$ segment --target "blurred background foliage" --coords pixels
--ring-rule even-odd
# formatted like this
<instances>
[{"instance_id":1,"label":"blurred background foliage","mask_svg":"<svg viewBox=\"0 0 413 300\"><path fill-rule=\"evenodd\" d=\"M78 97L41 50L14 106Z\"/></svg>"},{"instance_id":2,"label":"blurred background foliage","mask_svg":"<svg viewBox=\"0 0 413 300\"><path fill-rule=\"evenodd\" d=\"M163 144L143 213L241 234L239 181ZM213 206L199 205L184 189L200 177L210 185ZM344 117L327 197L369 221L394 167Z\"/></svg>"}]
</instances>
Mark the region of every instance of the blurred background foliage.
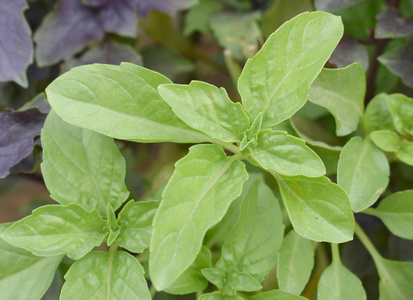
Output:
<instances>
[{"instance_id":1,"label":"blurred background foliage","mask_svg":"<svg viewBox=\"0 0 413 300\"><path fill-rule=\"evenodd\" d=\"M45 187L39 167L42 153L39 137L44 120L50 108L42 92L48 84L65 71L77 66L93 63L119 64L124 61L135 63L164 74L175 83L188 83L192 80L202 80L226 89L234 101L240 101L235 85L245 62L257 52L268 36L286 21L304 11L321 10L331 12L342 17L346 33L326 65L327 68L342 68L354 62L360 62L366 71L367 85L364 107L379 93L401 93L413 97L413 0L175 0L12 0L0 0L0 179L0 223L11 222L31 213L33 208L52 202ZM122 141L116 141L126 160L127 168L126 183L133 199L159 198L160 191L173 172L175 162L186 154L189 145L165 144L140 144ZM329 177L334 180L341 147L353 136L366 129L361 126L357 133L336 137L334 118L326 109L308 102L290 122L277 125L282 129L305 138L309 144L324 160ZM381 253L386 257L398 260L413 260L413 243L390 234L380 221L372 216L356 214L357 220L366 230ZM342 246L343 263L363 281L369 299L378 299L378 277L372 260L360 242L356 239ZM391 159L391 178L389 187L383 197L394 192L413 188L413 167ZM319 276L331 261L327 245L320 244L317 248L316 263L311 279L302 295L314 299ZM55 280L44 299L56 299L63 281L61 276L72 263L68 260L61 265L62 272L57 274ZM212 229L206 238L218 249L224 239L223 233ZM159 293L155 299L193 299L195 295L175 296ZM274 271L264 285L264 289L274 289L277 284ZM276 189L275 181L268 177L267 181ZM268 176L255 169L257 176Z\"/></svg>"}]
</instances>

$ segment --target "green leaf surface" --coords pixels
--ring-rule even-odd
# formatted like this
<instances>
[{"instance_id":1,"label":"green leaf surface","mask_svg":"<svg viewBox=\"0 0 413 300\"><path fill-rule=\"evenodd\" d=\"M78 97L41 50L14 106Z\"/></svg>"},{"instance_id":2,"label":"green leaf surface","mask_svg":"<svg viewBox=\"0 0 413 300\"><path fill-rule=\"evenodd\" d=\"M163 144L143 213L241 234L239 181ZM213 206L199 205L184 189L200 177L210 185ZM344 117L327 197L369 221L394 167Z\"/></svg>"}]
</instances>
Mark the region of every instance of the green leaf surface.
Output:
<instances>
[{"instance_id":1,"label":"green leaf surface","mask_svg":"<svg viewBox=\"0 0 413 300\"><path fill-rule=\"evenodd\" d=\"M356 130L358 126L359 120L363 113L363 105L366 88L366 80L365 72L362 65L358 63L354 63L343 69L323 69L310 87L309 100L316 104L326 108L334 117L336 122L336 135L341 136L346 135Z\"/></svg>"},{"instance_id":2,"label":"green leaf surface","mask_svg":"<svg viewBox=\"0 0 413 300\"><path fill-rule=\"evenodd\" d=\"M276 263L277 253L282 241L284 230L281 211L278 201L269 187L262 180L256 180L251 186L242 201L239 219L230 232L222 247L221 257L216 266L223 269L230 270L234 269L240 272L251 275L259 282L263 281L268 273Z\"/></svg>"},{"instance_id":3,"label":"green leaf surface","mask_svg":"<svg viewBox=\"0 0 413 300\"><path fill-rule=\"evenodd\" d=\"M398 158L405 163L409 165L413 166L413 142L404 140L400 141L400 142L398 151L395 153Z\"/></svg>"},{"instance_id":4,"label":"green leaf surface","mask_svg":"<svg viewBox=\"0 0 413 300\"><path fill-rule=\"evenodd\" d=\"M205 268L209 268L211 265L211 250L203 245L195 260L193 264L181 274L178 278L170 287L166 289L166 292L172 294L179 294L179 295L192 293L203 290L208 286L208 281L202 274L201 270Z\"/></svg>"},{"instance_id":5,"label":"green leaf surface","mask_svg":"<svg viewBox=\"0 0 413 300\"><path fill-rule=\"evenodd\" d=\"M379 285L380 299L383 300L391 300L395 299L400 300L409 300L413 298L413 286L412 282L413 274L413 262L407 262L395 261L382 258L376 260L376 265L379 273L380 279Z\"/></svg>"},{"instance_id":6,"label":"green leaf surface","mask_svg":"<svg viewBox=\"0 0 413 300\"><path fill-rule=\"evenodd\" d=\"M80 300L84 299L93 300L100 300L104 299L113 300L117 299L140 300L152 299L151 298L144 275L144 271L142 267L134 257L125 251L107 252L94 251L72 265L64 277L66 281L62 289L60 299L65 300L70 300L75 299Z\"/></svg>"},{"instance_id":7,"label":"green leaf surface","mask_svg":"<svg viewBox=\"0 0 413 300\"><path fill-rule=\"evenodd\" d=\"M309 177L319 177L325 174L326 170L322 161L310 148L306 146L304 140L289 135L285 132L279 131L266 130L259 133L258 138L257 145L251 149L252 156L265 170L271 170L284 175L291 176L301 175Z\"/></svg>"},{"instance_id":8,"label":"green leaf surface","mask_svg":"<svg viewBox=\"0 0 413 300\"><path fill-rule=\"evenodd\" d=\"M43 154L42 173L47 187L53 199L62 204L76 203L88 210L97 209L102 216L106 215L108 202L115 210L127 199L129 192L124 184L125 172L125 162L113 139L91 131L68 124L52 111L48 115L41 134L42 140Z\"/></svg>"},{"instance_id":9,"label":"green leaf surface","mask_svg":"<svg viewBox=\"0 0 413 300\"><path fill-rule=\"evenodd\" d=\"M388 130L377 130L379 131L374 131L370 133L370 136L372 140L375 144L377 146L381 149L388 152L396 152L400 148L399 144L400 144L399 136L396 132Z\"/></svg>"},{"instance_id":10,"label":"green leaf surface","mask_svg":"<svg viewBox=\"0 0 413 300\"><path fill-rule=\"evenodd\" d=\"M275 125L290 117L306 103L310 86L335 48L343 33L343 28L340 18L324 12L307 12L299 15L284 24L274 33L268 39L264 45L254 58L248 60L242 72L238 82L238 89L242 97L243 104L252 120L262 111L263 117L263 128Z\"/></svg>"},{"instance_id":11,"label":"green leaf surface","mask_svg":"<svg viewBox=\"0 0 413 300\"><path fill-rule=\"evenodd\" d=\"M206 134L212 138L228 142L239 142L241 133L250 127L250 122L240 103L233 103L228 97L227 93L224 88L218 88L210 84L198 81L193 81L188 85L183 85L169 84L159 86L158 90L161 96L172 108L175 114L189 126Z\"/></svg>"},{"instance_id":12,"label":"green leaf surface","mask_svg":"<svg viewBox=\"0 0 413 300\"><path fill-rule=\"evenodd\" d=\"M54 256L64 254L75 260L84 256L96 246L100 245L107 234L105 228L105 223L97 211L88 212L80 206L76 204L71 204L66 206L56 205L45 205L34 210L31 215L15 223L3 233L2 238L7 242L17 247L23 248L38 256Z\"/></svg>"},{"instance_id":13,"label":"green leaf surface","mask_svg":"<svg viewBox=\"0 0 413 300\"><path fill-rule=\"evenodd\" d=\"M8 222L0 225L0 251L1 255L0 262L0 294L2 299L24 300L31 299L41 299L46 292L52 282L56 270L63 256L43 257L39 257L24 249L15 247L4 241L1 235L9 226Z\"/></svg>"},{"instance_id":14,"label":"green leaf surface","mask_svg":"<svg viewBox=\"0 0 413 300\"><path fill-rule=\"evenodd\" d=\"M149 268L152 281L157 290L164 290L173 283L193 262L202 245L202 241L207 230L220 221L223 217L232 201L241 193L243 183L247 180L248 176L243 163L237 160L237 156L227 157L222 149L215 145L198 145L191 147L188 155L176 163L176 168L163 193L163 197L154 219L150 250Z\"/></svg>"},{"instance_id":15,"label":"green leaf surface","mask_svg":"<svg viewBox=\"0 0 413 300\"><path fill-rule=\"evenodd\" d=\"M280 290L270 290L272 291L263 292L249 297L248 299L253 300L306 300L307 298L288 293Z\"/></svg>"},{"instance_id":16,"label":"green leaf surface","mask_svg":"<svg viewBox=\"0 0 413 300\"><path fill-rule=\"evenodd\" d=\"M366 212L380 218L389 230L394 234L402 238L413 240L413 190L406 190L404 191L395 193L387 197L380 202L379 206L375 209L370 209Z\"/></svg>"},{"instance_id":17,"label":"green leaf surface","mask_svg":"<svg viewBox=\"0 0 413 300\"><path fill-rule=\"evenodd\" d=\"M405 135L413 135L413 98L410 98L402 94L392 94L387 98L387 102L393 118L393 122L396 129L400 134Z\"/></svg>"},{"instance_id":18,"label":"green leaf surface","mask_svg":"<svg viewBox=\"0 0 413 300\"><path fill-rule=\"evenodd\" d=\"M354 219L349 200L345 192L337 185L331 182L327 177L309 178L301 176L293 177L282 177L273 173L277 179L283 199L283 201L294 229L300 236L316 241L325 241L333 243L342 243L353 239L354 227Z\"/></svg>"},{"instance_id":19,"label":"green leaf surface","mask_svg":"<svg viewBox=\"0 0 413 300\"><path fill-rule=\"evenodd\" d=\"M292 294L299 295L304 289L310 277L314 264L314 251L313 246L310 240L303 238L292 229L284 238L281 247L279 251L277 269L277 275L279 288L284 291Z\"/></svg>"},{"instance_id":20,"label":"green leaf surface","mask_svg":"<svg viewBox=\"0 0 413 300\"><path fill-rule=\"evenodd\" d=\"M369 132L380 130L394 130L393 120L387 103L388 95L386 94L379 94L373 98L367 106L363 118L363 123L365 128Z\"/></svg>"},{"instance_id":21,"label":"green leaf surface","mask_svg":"<svg viewBox=\"0 0 413 300\"><path fill-rule=\"evenodd\" d=\"M367 139L363 141L361 137L354 137L343 147L338 164L337 177L337 182L346 192L350 200L352 208L355 212L361 211L374 204L386 188L389 182L390 168L386 156Z\"/></svg>"},{"instance_id":22,"label":"green leaf surface","mask_svg":"<svg viewBox=\"0 0 413 300\"><path fill-rule=\"evenodd\" d=\"M123 63L119 66L95 64L77 67L55 79L46 89L48 101L57 114L66 121L75 125L96 131L115 138L141 142L161 142L194 143L208 141L208 137L190 128L174 114L170 106L162 100L157 90L158 85L171 83L169 79L158 73L133 64Z\"/></svg>"},{"instance_id":23,"label":"green leaf surface","mask_svg":"<svg viewBox=\"0 0 413 300\"><path fill-rule=\"evenodd\" d=\"M115 242L120 246L134 253L139 253L148 247L149 247L152 230L152 222L158 205L158 201L147 201L141 202L129 201L118 215L118 225L120 228L120 233Z\"/></svg>"},{"instance_id":24,"label":"green leaf surface","mask_svg":"<svg viewBox=\"0 0 413 300\"><path fill-rule=\"evenodd\" d=\"M218 291L214 291L216 292L204 294L199 297L198 300L242 300L243 298L237 295L223 295Z\"/></svg>"}]
</instances>

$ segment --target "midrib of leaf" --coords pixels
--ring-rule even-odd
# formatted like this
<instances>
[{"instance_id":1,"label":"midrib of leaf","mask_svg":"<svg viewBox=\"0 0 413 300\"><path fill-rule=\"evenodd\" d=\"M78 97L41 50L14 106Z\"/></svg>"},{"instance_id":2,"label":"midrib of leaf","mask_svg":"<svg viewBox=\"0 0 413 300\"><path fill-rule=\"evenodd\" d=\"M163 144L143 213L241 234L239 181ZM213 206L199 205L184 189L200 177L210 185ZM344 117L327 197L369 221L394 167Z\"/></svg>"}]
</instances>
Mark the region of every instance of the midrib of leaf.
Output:
<instances>
[{"instance_id":1,"label":"midrib of leaf","mask_svg":"<svg viewBox=\"0 0 413 300\"><path fill-rule=\"evenodd\" d=\"M113 263L114 256L116 252L116 250L114 251L109 251L109 258L108 267L107 284L107 300L110 300L111 290L111 275ZM112 250L111 248L110 250Z\"/></svg>"}]
</instances>

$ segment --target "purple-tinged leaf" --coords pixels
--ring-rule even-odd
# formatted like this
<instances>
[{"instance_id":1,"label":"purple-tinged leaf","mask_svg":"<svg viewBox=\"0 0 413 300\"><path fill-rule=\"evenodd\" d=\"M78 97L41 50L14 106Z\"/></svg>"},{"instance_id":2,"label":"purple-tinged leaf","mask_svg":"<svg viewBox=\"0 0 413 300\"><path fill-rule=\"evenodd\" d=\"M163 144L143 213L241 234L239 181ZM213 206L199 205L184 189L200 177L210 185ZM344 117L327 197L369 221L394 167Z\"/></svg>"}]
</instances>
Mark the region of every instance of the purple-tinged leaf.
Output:
<instances>
[{"instance_id":1,"label":"purple-tinged leaf","mask_svg":"<svg viewBox=\"0 0 413 300\"><path fill-rule=\"evenodd\" d=\"M33 141L34 137L39 135L45 119L46 115L41 113L36 109L31 109L26 111L18 112L11 110L0 112L0 166L0 178L6 177L9 173L9 169L12 167L28 155L33 149Z\"/></svg>"},{"instance_id":2,"label":"purple-tinged leaf","mask_svg":"<svg viewBox=\"0 0 413 300\"><path fill-rule=\"evenodd\" d=\"M62 0L57 3L56 9L47 15L39 29L35 32L34 39L37 43L36 52L36 59L39 66L51 65L63 59L68 58L82 49L93 40L102 38L104 33L103 29L95 14L94 10L81 4L80 0Z\"/></svg>"},{"instance_id":3,"label":"purple-tinged leaf","mask_svg":"<svg viewBox=\"0 0 413 300\"><path fill-rule=\"evenodd\" d=\"M26 0L0 0L0 69L0 81L13 81L26 88L28 84L25 73L26 69L33 59L33 44L31 40L31 31L24 17L23 12L27 7Z\"/></svg>"},{"instance_id":4,"label":"purple-tinged leaf","mask_svg":"<svg viewBox=\"0 0 413 300\"><path fill-rule=\"evenodd\" d=\"M81 0L81 2L85 5L93 7L99 7L104 5L108 2L113 0Z\"/></svg>"},{"instance_id":5,"label":"purple-tinged leaf","mask_svg":"<svg viewBox=\"0 0 413 300\"><path fill-rule=\"evenodd\" d=\"M413 34L413 18L406 18L400 14L400 13L396 8L392 7L388 7L379 14L377 16L377 22L375 30L375 38L380 39L391 38L395 38L408 36Z\"/></svg>"},{"instance_id":6,"label":"purple-tinged leaf","mask_svg":"<svg viewBox=\"0 0 413 300\"><path fill-rule=\"evenodd\" d=\"M102 24L104 28L107 32L112 32L123 36L132 37L136 37L137 33L137 17L132 7L128 4L127 0L115 0L110 2L105 5L99 10L98 17Z\"/></svg>"},{"instance_id":7,"label":"purple-tinged leaf","mask_svg":"<svg viewBox=\"0 0 413 300\"><path fill-rule=\"evenodd\" d=\"M346 8L351 6L362 0L315 0L314 2L316 10L331 12Z\"/></svg>"},{"instance_id":8,"label":"purple-tinged leaf","mask_svg":"<svg viewBox=\"0 0 413 300\"><path fill-rule=\"evenodd\" d=\"M400 77L403 83L407 86L413 88L413 38L411 38L406 44L386 52L377 59L391 71L391 72Z\"/></svg>"},{"instance_id":9,"label":"purple-tinged leaf","mask_svg":"<svg viewBox=\"0 0 413 300\"><path fill-rule=\"evenodd\" d=\"M168 14L172 14L178 11L186 9L197 3L197 0L149 0L151 1L145 0L128 0L131 4L137 11L139 16L145 18L150 12L155 11L161 11Z\"/></svg>"},{"instance_id":10,"label":"purple-tinged leaf","mask_svg":"<svg viewBox=\"0 0 413 300\"><path fill-rule=\"evenodd\" d=\"M366 71L368 69L369 61L369 57L368 52L366 46L363 45L352 39L347 39L345 38L341 40L329 59L329 62L336 64L338 68L343 68L355 62L359 62L363 67Z\"/></svg>"}]
</instances>

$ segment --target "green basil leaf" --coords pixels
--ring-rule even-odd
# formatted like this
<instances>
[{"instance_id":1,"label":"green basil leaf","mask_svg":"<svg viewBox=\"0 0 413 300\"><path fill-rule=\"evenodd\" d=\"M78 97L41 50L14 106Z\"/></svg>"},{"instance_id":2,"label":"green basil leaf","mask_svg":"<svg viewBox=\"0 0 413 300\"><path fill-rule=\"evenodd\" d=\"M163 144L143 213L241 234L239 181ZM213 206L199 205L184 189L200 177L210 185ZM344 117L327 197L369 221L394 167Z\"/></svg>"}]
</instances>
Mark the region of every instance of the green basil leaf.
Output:
<instances>
[{"instance_id":1,"label":"green basil leaf","mask_svg":"<svg viewBox=\"0 0 413 300\"><path fill-rule=\"evenodd\" d=\"M163 99L171 106L175 114L187 124L191 127L204 133L212 138L227 142L240 142L240 134L250 127L250 122L240 103L233 103L228 97L227 93L224 88L218 88L212 85L198 81L193 81L188 85L184 85L168 84L159 86L158 90Z\"/></svg>"},{"instance_id":2,"label":"green basil leaf","mask_svg":"<svg viewBox=\"0 0 413 300\"><path fill-rule=\"evenodd\" d=\"M397 152L400 147L399 135L393 131L385 130L377 130L379 131L374 131L370 133L370 136L373 142L381 149L388 152Z\"/></svg>"},{"instance_id":3,"label":"green basil leaf","mask_svg":"<svg viewBox=\"0 0 413 300\"><path fill-rule=\"evenodd\" d=\"M174 114L170 106L162 100L157 90L158 85L172 83L169 79L158 73L133 64L123 63L119 66L95 64L76 67L54 80L46 89L48 101L57 114L66 121L75 125L96 131L115 138L141 142L160 142L195 143L211 140L210 138L190 128Z\"/></svg>"},{"instance_id":4,"label":"green basil leaf","mask_svg":"<svg viewBox=\"0 0 413 300\"><path fill-rule=\"evenodd\" d=\"M405 135L413 135L413 98L410 98L402 94L393 94L388 96L387 101L390 110L393 118L393 122L396 129L400 134Z\"/></svg>"},{"instance_id":5,"label":"green basil leaf","mask_svg":"<svg viewBox=\"0 0 413 300\"><path fill-rule=\"evenodd\" d=\"M211 282L218 287L218 288L223 295L235 295L236 291L256 291L261 289L262 287L258 281L250 274L243 273L233 269L223 269L219 267L217 268L207 268L202 270L202 274Z\"/></svg>"},{"instance_id":6,"label":"green basil leaf","mask_svg":"<svg viewBox=\"0 0 413 300\"><path fill-rule=\"evenodd\" d=\"M353 239L354 227L354 219L349 200L345 192L337 185L331 182L327 177L311 178L301 176L293 177L282 177L275 174L278 182L285 206L295 231L303 237L316 241L325 241L333 243L342 243Z\"/></svg>"},{"instance_id":7,"label":"green basil leaf","mask_svg":"<svg viewBox=\"0 0 413 300\"><path fill-rule=\"evenodd\" d=\"M237 295L223 295L218 291L214 291L216 292L204 294L199 297L198 300L242 300L245 299Z\"/></svg>"},{"instance_id":8,"label":"green basil leaf","mask_svg":"<svg viewBox=\"0 0 413 300\"><path fill-rule=\"evenodd\" d=\"M249 297L248 299L253 300L306 300L307 298L300 296L295 295L279 290L270 290L272 291L263 292Z\"/></svg>"},{"instance_id":9,"label":"green basil leaf","mask_svg":"<svg viewBox=\"0 0 413 300\"><path fill-rule=\"evenodd\" d=\"M218 268L205 268L201 270L201 271L203 275L208 281L212 283L216 286L221 290L224 286L226 282L226 272L224 269Z\"/></svg>"},{"instance_id":10,"label":"green basil leaf","mask_svg":"<svg viewBox=\"0 0 413 300\"><path fill-rule=\"evenodd\" d=\"M256 180L251 186L242 201L239 219L229 233L222 247L221 257L216 266L223 269L235 269L240 272L251 275L259 282L263 281L268 273L274 266L276 262L277 253L282 241L284 230L281 211L278 201L269 187L262 180Z\"/></svg>"},{"instance_id":11,"label":"green basil leaf","mask_svg":"<svg viewBox=\"0 0 413 300\"><path fill-rule=\"evenodd\" d=\"M41 135L43 151L42 173L47 187L53 199L62 204L76 203L88 210L96 209L105 217L108 203L116 210L127 198L129 193L124 183L125 171L125 162L113 139L94 132L71 125L64 121L52 111L48 115Z\"/></svg>"},{"instance_id":12,"label":"green basil leaf","mask_svg":"<svg viewBox=\"0 0 413 300\"><path fill-rule=\"evenodd\" d=\"M339 17L323 12L307 12L299 15L284 24L274 33L269 37L263 47L253 58L248 60L242 72L238 82L238 89L242 97L243 104L253 121L261 111L263 115L263 128L269 127L279 123L289 118L304 105L307 99L310 86L335 48L343 33L343 26Z\"/></svg>"},{"instance_id":13,"label":"green basil leaf","mask_svg":"<svg viewBox=\"0 0 413 300\"><path fill-rule=\"evenodd\" d=\"M287 132L266 130L259 133L258 138L257 145L251 149L251 154L264 169L271 170L284 175L291 176L301 175L309 177L319 177L326 173L324 165L320 158L308 147L307 147L302 139L288 135Z\"/></svg>"},{"instance_id":14,"label":"green basil leaf","mask_svg":"<svg viewBox=\"0 0 413 300\"><path fill-rule=\"evenodd\" d=\"M260 283L251 275L236 271L234 271L230 273L230 274L227 285L232 287L231 288L235 291L243 291L247 292L256 291L262 289L262 287Z\"/></svg>"},{"instance_id":15,"label":"green basil leaf","mask_svg":"<svg viewBox=\"0 0 413 300\"><path fill-rule=\"evenodd\" d=\"M337 177L337 182L346 192L349 197L351 203L352 209L356 212L362 211L376 202L380 195L386 188L389 182L390 168L386 156L367 139L363 141L361 137L354 137L343 147L338 164Z\"/></svg>"},{"instance_id":16,"label":"green basil leaf","mask_svg":"<svg viewBox=\"0 0 413 300\"><path fill-rule=\"evenodd\" d=\"M77 204L71 204L66 206L56 205L48 205L40 207L34 210L31 215L22 219L11 226L3 233L2 238L7 242L17 247L23 248L39 256L54 256L64 254L75 260L84 256L96 246L100 245L107 234L105 228L105 222L96 210L89 212Z\"/></svg>"},{"instance_id":17,"label":"green basil leaf","mask_svg":"<svg viewBox=\"0 0 413 300\"><path fill-rule=\"evenodd\" d=\"M152 230L152 222L158 205L158 201L147 201L141 202L129 201L124 207L118 215L118 225L120 228L120 233L115 242L120 246L134 253L139 253L148 247L149 247Z\"/></svg>"},{"instance_id":18,"label":"green basil leaf","mask_svg":"<svg viewBox=\"0 0 413 300\"><path fill-rule=\"evenodd\" d=\"M339 69L323 69L311 86L309 97L310 101L325 108L334 116L336 124L336 134L339 136L347 135L356 130L360 119L363 113L364 96L366 91L366 85L365 72L363 66L359 63L354 63L345 68Z\"/></svg>"},{"instance_id":19,"label":"green basil leaf","mask_svg":"<svg viewBox=\"0 0 413 300\"><path fill-rule=\"evenodd\" d=\"M144 271L142 267L134 257L128 253L123 251L118 251L110 253L107 252L93 251L80 260L76 261L70 268L64 277L66 281L62 288L60 299L64 300L81 299L96 300L107 299L150 300L151 298L144 275Z\"/></svg>"},{"instance_id":20,"label":"green basil leaf","mask_svg":"<svg viewBox=\"0 0 413 300\"><path fill-rule=\"evenodd\" d=\"M314 264L314 249L310 240L303 238L292 229L284 238L279 251L277 269L277 275L279 287L283 291L298 295L303 291L310 277Z\"/></svg>"},{"instance_id":21,"label":"green basil leaf","mask_svg":"<svg viewBox=\"0 0 413 300\"><path fill-rule=\"evenodd\" d=\"M409 165L413 166L413 142L405 140L401 140L400 142L398 151L395 153L398 158L405 163Z\"/></svg>"},{"instance_id":22,"label":"green basil leaf","mask_svg":"<svg viewBox=\"0 0 413 300\"><path fill-rule=\"evenodd\" d=\"M364 126L368 132L379 130L394 130L393 120L386 100L390 97L386 94L379 94L372 99L367 106L364 114L363 119Z\"/></svg>"},{"instance_id":23,"label":"green basil leaf","mask_svg":"<svg viewBox=\"0 0 413 300\"><path fill-rule=\"evenodd\" d=\"M205 268L209 268L211 265L211 253L209 249L203 245L195 260L193 264L181 274L178 278L170 287L166 289L166 292L172 294L179 294L179 295L192 293L203 290L207 287L208 281L202 274L201 270Z\"/></svg>"},{"instance_id":24,"label":"green basil leaf","mask_svg":"<svg viewBox=\"0 0 413 300\"><path fill-rule=\"evenodd\" d=\"M413 273L413 262L407 262L395 261L381 258L375 260L376 266L378 270L380 278L379 286L380 298L384 300L396 299L405 300L409 300L413 298L413 287L412 283Z\"/></svg>"},{"instance_id":25,"label":"green basil leaf","mask_svg":"<svg viewBox=\"0 0 413 300\"><path fill-rule=\"evenodd\" d=\"M175 170L163 193L163 197L154 219L150 250L149 268L152 281L157 290L162 290L167 288L192 264L201 247L204 236L207 230L222 219L232 201L241 193L243 183L249 178L244 165L236 156L227 157L224 151L218 145L197 145L190 148L189 154L178 162Z\"/></svg>"},{"instance_id":26,"label":"green basil leaf","mask_svg":"<svg viewBox=\"0 0 413 300\"><path fill-rule=\"evenodd\" d=\"M391 195L382 200L379 205L376 209L370 209L366 212L375 216L381 219L388 229L394 234L402 238L409 239L413 239L413 190L405 190L407 191L398 192Z\"/></svg>"},{"instance_id":27,"label":"green basil leaf","mask_svg":"<svg viewBox=\"0 0 413 300\"><path fill-rule=\"evenodd\" d=\"M5 242L1 236L10 224L4 223L0 225L0 251L1 255L0 260L0 294L3 299L23 300L32 299L41 299L46 292L52 282L56 270L63 256L43 257L39 257L26 250L12 246L11 244Z\"/></svg>"}]
</instances>

